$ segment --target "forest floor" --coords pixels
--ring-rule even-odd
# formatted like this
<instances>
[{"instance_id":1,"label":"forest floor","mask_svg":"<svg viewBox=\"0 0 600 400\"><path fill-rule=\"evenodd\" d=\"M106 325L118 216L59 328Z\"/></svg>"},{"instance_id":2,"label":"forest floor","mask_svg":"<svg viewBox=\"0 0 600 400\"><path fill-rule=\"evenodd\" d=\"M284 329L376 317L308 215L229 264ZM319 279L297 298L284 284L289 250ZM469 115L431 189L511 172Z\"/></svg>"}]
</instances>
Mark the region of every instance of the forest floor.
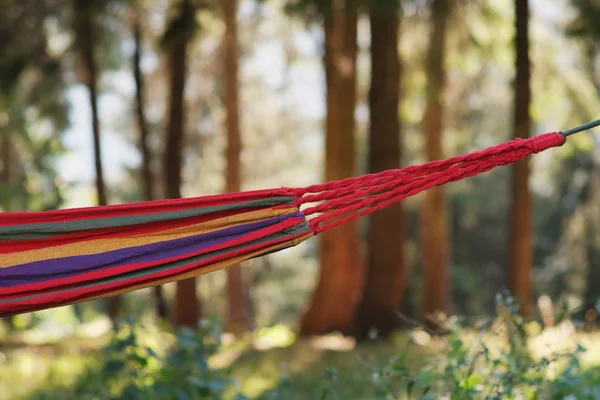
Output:
<instances>
[{"instance_id":1,"label":"forest floor","mask_svg":"<svg viewBox=\"0 0 600 400\"><path fill-rule=\"evenodd\" d=\"M224 334L224 348L211 359L211 364L217 368L229 368L232 377L240 382L242 392L248 397L254 399L279 398L283 392L286 399L319 399L327 387L327 375L335 371L335 390L340 398L357 399L373 399L373 381L379 368L387 364L390 358L407 348L411 365L418 368L444 349L446 343L444 338L432 338L423 331L402 333L386 342L357 345L350 339L335 334L311 339L297 340L288 328L279 326L257 332L242 340L235 340ZM0 342L0 400L50 399L59 398L57 393L74 385L84 376L87 368L98 364L100 354L108 339L106 323L99 322L94 326L88 326L67 335L40 330L5 336ZM563 326L531 336L529 346L536 358L578 343L588 350L581 361L586 366L600 366L600 333L577 333L570 327ZM271 393L277 393L276 397L270 397Z\"/></svg>"}]
</instances>

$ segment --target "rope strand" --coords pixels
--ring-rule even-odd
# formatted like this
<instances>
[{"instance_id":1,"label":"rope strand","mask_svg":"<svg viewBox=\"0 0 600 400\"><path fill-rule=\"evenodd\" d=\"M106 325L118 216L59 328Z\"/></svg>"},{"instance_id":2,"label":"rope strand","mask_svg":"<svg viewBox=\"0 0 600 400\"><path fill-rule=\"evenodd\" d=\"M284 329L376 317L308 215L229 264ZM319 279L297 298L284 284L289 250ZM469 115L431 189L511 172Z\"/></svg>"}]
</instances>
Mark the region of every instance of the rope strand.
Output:
<instances>
[{"instance_id":1,"label":"rope strand","mask_svg":"<svg viewBox=\"0 0 600 400\"><path fill-rule=\"evenodd\" d=\"M517 139L465 155L452 157L445 160L438 160L419 165L410 166L400 169L392 170L315 185L292 191L297 197L296 203L298 207L312 203L321 203L302 210L305 216L320 214L309 220L309 224L317 234L381 209L432 187L474 176L500 166L512 163L522 159L533 153L538 153L552 147L562 146L567 136L556 132L552 132L527 139Z\"/></svg>"}]
</instances>

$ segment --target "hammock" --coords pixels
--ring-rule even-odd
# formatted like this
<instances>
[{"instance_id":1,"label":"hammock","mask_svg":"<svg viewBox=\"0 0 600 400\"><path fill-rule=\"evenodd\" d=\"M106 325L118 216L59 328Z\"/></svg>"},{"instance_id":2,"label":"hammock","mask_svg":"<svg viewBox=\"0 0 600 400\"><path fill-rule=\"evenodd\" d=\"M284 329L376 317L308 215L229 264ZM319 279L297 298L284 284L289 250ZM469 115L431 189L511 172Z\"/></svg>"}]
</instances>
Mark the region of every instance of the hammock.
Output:
<instances>
[{"instance_id":1,"label":"hammock","mask_svg":"<svg viewBox=\"0 0 600 400\"><path fill-rule=\"evenodd\" d=\"M194 198L36 212L16 212L0 213L0 316L39 310L105 297L201 275L253 258L294 246L316 235L435 186L462 179L520 160L531 154L562 145L569 134L589 128L585 125L570 131L549 133L526 139L517 139L477 152L443 160L296 189L282 188Z\"/></svg>"}]
</instances>

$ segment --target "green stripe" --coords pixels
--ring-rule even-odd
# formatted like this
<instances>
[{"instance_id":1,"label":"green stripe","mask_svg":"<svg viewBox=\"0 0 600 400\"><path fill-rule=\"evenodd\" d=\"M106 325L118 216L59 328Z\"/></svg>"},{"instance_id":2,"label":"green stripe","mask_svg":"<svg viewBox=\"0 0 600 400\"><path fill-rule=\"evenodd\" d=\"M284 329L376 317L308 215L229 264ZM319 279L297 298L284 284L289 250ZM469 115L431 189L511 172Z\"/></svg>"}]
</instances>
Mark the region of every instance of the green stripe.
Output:
<instances>
[{"instance_id":1,"label":"green stripe","mask_svg":"<svg viewBox=\"0 0 600 400\"><path fill-rule=\"evenodd\" d=\"M244 244L221 250L193 257L187 259L169 263L139 271L132 272L108 278L105 280L88 283L80 286L48 293L32 295L14 299L0 300L0 304L13 303L33 299L51 294L65 293L83 288L91 288L101 284L126 281L158 272L179 267L184 266L238 250L277 239L282 239L286 238L291 241L296 237L309 233L311 230L305 221L293 227L285 230Z\"/></svg>"},{"instance_id":2,"label":"green stripe","mask_svg":"<svg viewBox=\"0 0 600 400\"><path fill-rule=\"evenodd\" d=\"M122 227L201 216L219 212L245 208L266 207L284 204L292 204L296 198L287 196L276 196L270 198L237 203L167 212L163 212L126 216L80 220L64 222L53 222L33 224L15 225L0 227L0 240L29 240L40 239L55 235L107 228Z\"/></svg>"}]
</instances>

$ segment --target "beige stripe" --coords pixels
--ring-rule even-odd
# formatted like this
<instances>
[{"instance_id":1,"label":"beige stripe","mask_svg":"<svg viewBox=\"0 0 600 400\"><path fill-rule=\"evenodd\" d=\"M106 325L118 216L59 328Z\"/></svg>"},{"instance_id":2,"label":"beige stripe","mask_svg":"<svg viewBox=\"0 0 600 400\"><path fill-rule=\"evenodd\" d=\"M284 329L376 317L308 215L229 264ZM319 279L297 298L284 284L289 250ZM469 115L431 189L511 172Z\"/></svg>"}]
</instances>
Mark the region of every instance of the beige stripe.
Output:
<instances>
[{"instance_id":1,"label":"beige stripe","mask_svg":"<svg viewBox=\"0 0 600 400\"><path fill-rule=\"evenodd\" d=\"M297 211L296 207L291 208L265 209L235 215L169 230L126 237L99 239L67 244L58 246L15 253L1 256L0 263L0 268L9 267L26 263L73 256L100 254L105 252L188 237L194 235L208 233L251 222L256 222L262 220L293 213Z\"/></svg>"}]
</instances>

